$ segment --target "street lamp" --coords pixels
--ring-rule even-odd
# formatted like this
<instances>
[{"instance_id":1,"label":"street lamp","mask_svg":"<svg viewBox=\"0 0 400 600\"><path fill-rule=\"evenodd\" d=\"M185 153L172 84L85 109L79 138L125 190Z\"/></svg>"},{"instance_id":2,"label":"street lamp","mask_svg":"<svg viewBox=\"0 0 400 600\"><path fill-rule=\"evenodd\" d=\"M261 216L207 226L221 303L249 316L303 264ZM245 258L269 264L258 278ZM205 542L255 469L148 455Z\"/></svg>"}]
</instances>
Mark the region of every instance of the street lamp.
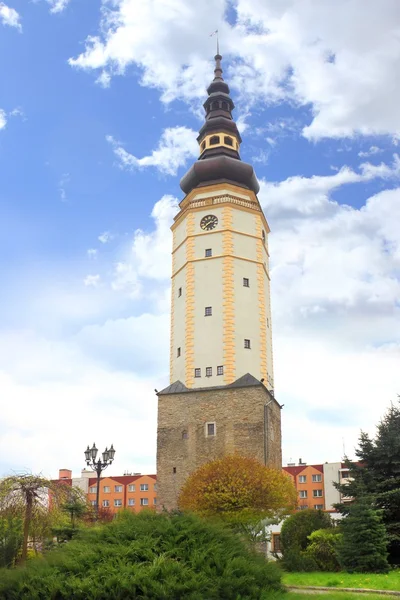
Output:
<instances>
[{"instance_id":1,"label":"street lamp","mask_svg":"<svg viewBox=\"0 0 400 600\"><path fill-rule=\"evenodd\" d=\"M105 450L102 454L102 459L99 458L96 462L98 450L94 443L92 448L87 447L84 453L85 455L85 460L88 466L92 468L96 472L97 476L96 501L96 520L98 519L99 503L99 499L100 479L102 471L106 469L114 461L115 450L112 445L108 450L107 446Z\"/></svg>"}]
</instances>

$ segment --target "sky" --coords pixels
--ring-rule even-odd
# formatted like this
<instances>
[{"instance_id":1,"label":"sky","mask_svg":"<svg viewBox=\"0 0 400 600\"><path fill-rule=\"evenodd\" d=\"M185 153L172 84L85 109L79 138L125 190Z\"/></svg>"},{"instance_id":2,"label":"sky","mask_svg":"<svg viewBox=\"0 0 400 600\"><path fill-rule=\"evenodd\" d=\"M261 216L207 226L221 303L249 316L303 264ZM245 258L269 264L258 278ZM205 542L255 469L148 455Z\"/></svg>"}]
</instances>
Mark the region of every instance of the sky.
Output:
<instances>
[{"instance_id":1,"label":"sky","mask_svg":"<svg viewBox=\"0 0 400 600\"><path fill-rule=\"evenodd\" d=\"M205 89L212 78L215 38L209 34L218 28L224 73L236 106L234 115L242 135L242 159L253 164L262 187L258 196L271 229L270 239L275 392L282 408L283 461L339 462L345 453L353 458L360 430L374 434L376 424L400 392L400 16L398 0L215 0L0 0L0 475L26 470L54 477L60 468L71 468L76 476L84 466L83 450L94 441L100 450L113 443L117 451L110 474L155 472L157 399L154 391L169 384L169 292L171 269L171 224L182 196L178 181L198 155L196 136L202 124Z\"/></svg>"}]
</instances>

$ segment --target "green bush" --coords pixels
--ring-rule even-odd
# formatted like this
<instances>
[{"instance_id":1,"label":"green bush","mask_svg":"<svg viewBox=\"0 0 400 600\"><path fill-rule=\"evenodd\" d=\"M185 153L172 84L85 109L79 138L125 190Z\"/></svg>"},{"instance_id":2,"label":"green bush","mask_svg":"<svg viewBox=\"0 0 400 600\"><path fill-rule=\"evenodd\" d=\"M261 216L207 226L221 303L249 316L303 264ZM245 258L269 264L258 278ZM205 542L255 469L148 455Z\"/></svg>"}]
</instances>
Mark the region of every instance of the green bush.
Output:
<instances>
[{"instance_id":1,"label":"green bush","mask_svg":"<svg viewBox=\"0 0 400 600\"><path fill-rule=\"evenodd\" d=\"M306 552L301 550L297 547L298 548L292 548L286 552L281 561L283 567L286 571L293 572L310 572L317 571L318 567L316 561L310 556L308 556Z\"/></svg>"},{"instance_id":2,"label":"green bush","mask_svg":"<svg viewBox=\"0 0 400 600\"><path fill-rule=\"evenodd\" d=\"M342 536L340 532L332 528L330 529L323 529L314 531L309 537L309 544L305 552L307 556L313 560L317 566L317 570L322 571L339 571L341 567L338 553L338 549Z\"/></svg>"},{"instance_id":3,"label":"green bush","mask_svg":"<svg viewBox=\"0 0 400 600\"><path fill-rule=\"evenodd\" d=\"M11 516L4 516L0 518L0 567L9 567L13 566L21 551L23 538L23 523L21 518L9 515Z\"/></svg>"},{"instance_id":4,"label":"green bush","mask_svg":"<svg viewBox=\"0 0 400 600\"><path fill-rule=\"evenodd\" d=\"M320 510L307 509L296 512L285 520L282 526L281 533L281 542L283 556L288 550L296 548L304 551L310 543L309 536L315 531L321 529L327 529L332 527L332 521L329 515Z\"/></svg>"},{"instance_id":5,"label":"green bush","mask_svg":"<svg viewBox=\"0 0 400 600\"><path fill-rule=\"evenodd\" d=\"M241 540L222 525L205 521L192 515L160 514L145 511L137 515L122 513L114 522L83 530L69 542L40 558L30 561L25 567L0 572L0 597L4 600L16 600L22 598L33 600L57 599L92 600L114 600L135 598L169 600L237 599L259 600L269 598L272 592L281 590L279 567L246 548Z\"/></svg>"}]
</instances>

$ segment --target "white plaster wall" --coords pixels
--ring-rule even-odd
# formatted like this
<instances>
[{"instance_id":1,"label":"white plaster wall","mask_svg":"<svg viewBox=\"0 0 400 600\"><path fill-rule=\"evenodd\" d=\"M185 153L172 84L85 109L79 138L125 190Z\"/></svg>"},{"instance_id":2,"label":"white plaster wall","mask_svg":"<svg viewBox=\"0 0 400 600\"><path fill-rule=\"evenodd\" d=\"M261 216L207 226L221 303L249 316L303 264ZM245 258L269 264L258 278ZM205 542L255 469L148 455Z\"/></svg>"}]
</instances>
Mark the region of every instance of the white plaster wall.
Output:
<instances>
[{"instance_id":1,"label":"white plaster wall","mask_svg":"<svg viewBox=\"0 0 400 600\"><path fill-rule=\"evenodd\" d=\"M222 232L215 229L213 233L204 234L195 236L194 241L195 254L195 258L205 258L205 250L211 248L212 250L212 256L216 256L221 255L223 251Z\"/></svg>"},{"instance_id":2,"label":"white plaster wall","mask_svg":"<svg viewBox=\"0 0 400 600\"><path fill-rule=\"evenodd\" d=\"M173 365L171 377L171 383L179 380L185 383L185 313L186 291L185 287L186 281L186 268L184 268L175 276L174 299L173 305L174 309L174 325L172 342L173 344ZM181 356L177 358L177 348L181 346ZM178 297L178 291L179 287L182 287L182 296Z\"/></svg>"},{"instance_id":3,"label":"white plaster wall","mask_svg":"<svg viewBox=\"0 0 400 600\"><path fill-rule=\"evenodd\" d=\"M244 257L253 260L257 260L257 242L256 238L245 235L241 235L237 233L233 233L233 238L234 254L239 257Z\"/></svg>"},{"instance_id":4,"label":"white plaster wall","mask_svg":"<svg viewBox=\"0 0 400 600\"><path fill-rule=\"evenodd\" d=\"M338 463L327 463L323 464L324 480L325 508L328 510L333 508L333 503L340 503L340 493L334 488L333 482L339 483L339 470L341 467L341 463L337 462Z\"/></svg>"},{"instance_id":5,"label":"white plaster wall","mask_svg":"<svg viewBox=\"0 0 400 600\"><path fill-rule=\"evenodd\" d=\"M194 358L194 368L201 368L201 378L195 378L193 387L204 387L224 384L223 376L217 376L217 366L223 365L223 281L222 272L223 258L195 262L195 324L194 345L195 349ZM205 317L205 306L212 306L212 316ZM206 377L206 367L212 367L213 373L212 377Z\"/></svg>"},{"instance_id":6,"label":"white plaster wall","mask_svg":"<svg viewBox=\"0 0 400 600\"><path fill-rule=\"evenodd\" d=\"M245 211L246 210L235 209L233 216L233 229L238 231L242 231L247 233L256 234L255 218L255 214Z\"/></svg>"},{"instance_id":7,"label":"white plaster wall","mask_svg":"<svg viewBox=\"0 0 400 600\"><path fill-rule=\"evenodd\" d=\"M174 232L174 248L176 248L185 239L186 235L186 220L184 219L175 227Z\"/></svg>"},{"instance_id":8,"label":"white plaster wall","mask_svg":"<svg viewBox=\"0 0 400 600\"><path fill-rule=\"evenodd\" d=\"M192 200L202 199L206 198L222 196L228 194L244 199L252 199L251 193L246 193L245 189L240 191L238 190L233 191L227 188L223 188L219 190L211 192L209 191L196 193Z\"/></svg>"},{"instance_id":9,"label":"white plaster wall","mask_svg":"<svg viewBox=\"0 0 400 600\"><path fill-rule=\"evenodd\" d=\"M186 260L186 242L179 247L177 249L174 254L175 269L175 273L177 271L185 264Z\"/></svg>"}]
</instances>

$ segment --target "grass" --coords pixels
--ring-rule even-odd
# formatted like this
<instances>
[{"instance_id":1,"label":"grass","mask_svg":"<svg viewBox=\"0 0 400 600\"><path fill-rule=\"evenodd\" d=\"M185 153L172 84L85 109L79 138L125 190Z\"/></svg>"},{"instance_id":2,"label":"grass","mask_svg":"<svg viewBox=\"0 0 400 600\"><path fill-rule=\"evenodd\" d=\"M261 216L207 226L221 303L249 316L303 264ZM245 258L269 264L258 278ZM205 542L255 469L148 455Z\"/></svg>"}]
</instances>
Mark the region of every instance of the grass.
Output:
<instances>
[{"instance_id":1,"label":"grass","mask_svg":"<svg viewBox=\"0 0 400 600\"><path fill-rule=\"evenodd\" d=\"M340 592L314 593L310 592L309 594L303 593L290 592L283 596L281 600L380 600L389 599L393 600L398 597L394 596L373 594L359 593Z\"/></svg>"},{"instance_id":2,"label":"grass","mask_svg":"<svg viewBox=\"0 0 400 600\"><path fill-rule=\"evenodd\" d=\"M322 572L302 573L296 572L283 574L283 584L289 586L316 586L337 587L366 588L380 590L389 590L400 591L400 570L395 570L385 574L353 574L341 572L337 573L326 573ZM339 595L344 600L344 594Z\"/></svg>"}]
</instances>

